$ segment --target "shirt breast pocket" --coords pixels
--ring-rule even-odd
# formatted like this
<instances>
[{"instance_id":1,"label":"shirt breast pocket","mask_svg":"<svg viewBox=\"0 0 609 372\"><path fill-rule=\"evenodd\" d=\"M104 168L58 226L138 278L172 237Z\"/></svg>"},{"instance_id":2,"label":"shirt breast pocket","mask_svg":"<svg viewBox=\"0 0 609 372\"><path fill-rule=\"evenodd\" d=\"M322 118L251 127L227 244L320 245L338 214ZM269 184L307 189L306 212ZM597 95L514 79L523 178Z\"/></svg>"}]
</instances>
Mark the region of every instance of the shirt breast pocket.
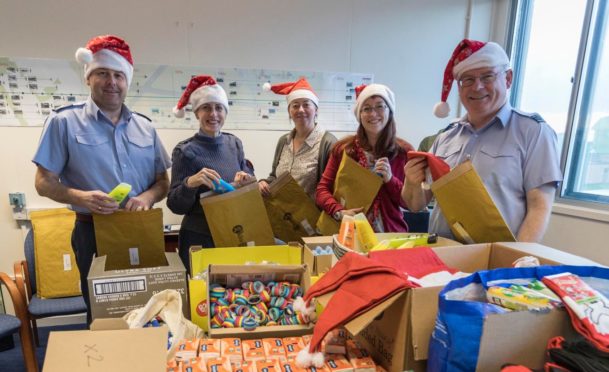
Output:
<instances>
[{"instance_id":1,"label":"shirt breast pocket","mask_svg":"<svg viewBox=\"0 0 609 372\"><path fill-rule=\"evenodd\" d=\"M129 134L127 138L129 146L129 155L132 162L141 166L148 164L149 166L154 163L154 141L153 137L141 134Z\"/></svg>"},{"instance_id":2,"label":"shirt breast pocket","mask_svg":"<svg viewBox=\"0 0 609 372\"><path fill-rule=\"evenodd\" d=\"M462 145L461 144L457 146L452 146L442 150L438 150L435 155L439 158L443 160L452 167L456 166L462 149Z\"/></svg>"},{"instance_id":3,"label":"shirt breast pocket","mask_svg":"<svg viewBox=\"0 0 609 372\"><path fill-rule=\"evenodd\" d=\"M515 149L507 148L499 148L481 147L480 154L476 168L483 179L487 178L490 174L497 184L510 185L518 185L522 184L522 170L518 153Z\"/></svg>"},{"instance_id":4,"label":"shirt breast pocket","mask_svg":"<svg viewBox=\"0 0 609 372\"><path fill-rule=\"evenodd\" d=\"M81 159L95 159L101 154L108 153L104 151L109 145L109 139L98 134L92 133L86 133L82 134L75 134L76 142L78 145L78 149L79 155Z\"/></svg>"}]
</instances>

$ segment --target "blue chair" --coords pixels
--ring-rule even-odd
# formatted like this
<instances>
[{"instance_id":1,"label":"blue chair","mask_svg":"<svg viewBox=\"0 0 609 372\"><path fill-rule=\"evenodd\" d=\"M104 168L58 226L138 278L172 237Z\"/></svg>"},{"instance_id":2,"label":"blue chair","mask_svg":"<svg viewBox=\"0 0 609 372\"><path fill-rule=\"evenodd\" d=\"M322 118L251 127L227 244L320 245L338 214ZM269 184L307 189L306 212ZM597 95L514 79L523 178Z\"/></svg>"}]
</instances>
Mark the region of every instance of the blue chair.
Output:
<instances>
[{"instance_id":1,"label":"blue chair","mask_svg":"<svg viewBox=\"0 0 609 372\"><path fill-rule=\"evenodd\" d=\"M21 339L21 344L26 370L30 372L38 371L37 361L32 340L32 333L28 319L27 310L21 294L13 280L6 274L0 271L0 282L8 289L15 313L16 317L8 314L0 314L0 338L8 336L18 332Z\"/></svg>"},{"instance_id":2,"label":"blue chair","mask_svg":"<svg viewBox=\"0 0 609 372\"><path fill-rule=\"evenodd\" d=\"M25 260L15 262L14 267L15 279L18 289L27 301L27 312L33 333L36 346L40 346L37 326L36 321L38 319L64 315L71 315L75 314L86 313L86 305L82 296L78 296L58 298L40 298L37 294L33 230L31 228L27 233L24 245Z\"/></svg>"}]
</instances>

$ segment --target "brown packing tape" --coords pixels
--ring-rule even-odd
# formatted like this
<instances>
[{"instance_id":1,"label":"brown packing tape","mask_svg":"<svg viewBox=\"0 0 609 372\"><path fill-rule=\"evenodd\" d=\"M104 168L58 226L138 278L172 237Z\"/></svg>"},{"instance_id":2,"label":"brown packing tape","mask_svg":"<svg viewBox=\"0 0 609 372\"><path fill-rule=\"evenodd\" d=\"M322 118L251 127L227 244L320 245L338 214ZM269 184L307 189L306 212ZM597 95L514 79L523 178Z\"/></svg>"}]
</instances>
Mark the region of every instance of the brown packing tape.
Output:
<instances>
[{"instance_id":1,"label":"brown packing tape","mask_svg":"<svg viewBox=\"0 0 609 372\"><path fill-rule=\"evenodd\" d=\"M463 242L468 237L463 234L464 231L475 243L503 241L512 241L516 240L496 206L481 179L469 160L456 167L449 173L433 183L431 189L453 233ZM458 228L454 226L461 226L462 230Z\"/></svg>"}]
</instances>

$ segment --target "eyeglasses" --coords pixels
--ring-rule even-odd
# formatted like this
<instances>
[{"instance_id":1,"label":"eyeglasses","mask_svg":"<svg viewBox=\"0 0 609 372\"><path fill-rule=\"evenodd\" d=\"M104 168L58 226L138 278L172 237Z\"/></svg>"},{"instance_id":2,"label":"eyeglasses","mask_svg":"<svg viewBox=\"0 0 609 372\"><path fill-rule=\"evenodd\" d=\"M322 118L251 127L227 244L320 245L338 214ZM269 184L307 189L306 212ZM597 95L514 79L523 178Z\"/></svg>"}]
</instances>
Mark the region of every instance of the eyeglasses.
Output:
<instances>
[{"instance_id":1,"label":"eyeglasses","mask_svg":"<svg viewBox=\"0 0 609 372\"><path fill-rule=\"evenodd\" d=\"M383 104L378 104L380 105L372 106L365 106L361 108L361 112L368 115L372 113L374 111L379 114L384 113L387 108L388 108L387 105Z\"/></svg>"},{"instance_id":2,"label":"eyeglasses","mask_svg":"<svg viewBox=\"0 0 609 372\"><path fill-rule=\"evenodd\" d=\"M217 113L223 113L225 109L223 105L217 104L205 104L201 106L200 107L198 110L201 110L207 113L212 113L210 112L215 111Z\"/></svg>"},{"instance_id":3,"label":"eyeglasses","mask_svg":"<svg viewBox=\"0 0 609 372\"><path fill-rule=\"evenodd\" d=\"M306 101L301 103L297 102L291 103L289 107L294 110L298 110L302 107L305 110L309 109L314 107L314 103L309 101Z\"/></svg>"},{"instance_id":4,"label":"eyeglasses","mask_svg":"<svg viewBox=\"0 0 609 372\"><path fill-rule=\"evenodd\" d=\"M474 76L465 76L458 80L459 87L469 87L474 85L478 78L482 84L487 85L491 84L495 82L499 74L506 72L508 70L503 70L505 71L492 72L481 75L476 77Z\"/></svg>"}]
</instances>

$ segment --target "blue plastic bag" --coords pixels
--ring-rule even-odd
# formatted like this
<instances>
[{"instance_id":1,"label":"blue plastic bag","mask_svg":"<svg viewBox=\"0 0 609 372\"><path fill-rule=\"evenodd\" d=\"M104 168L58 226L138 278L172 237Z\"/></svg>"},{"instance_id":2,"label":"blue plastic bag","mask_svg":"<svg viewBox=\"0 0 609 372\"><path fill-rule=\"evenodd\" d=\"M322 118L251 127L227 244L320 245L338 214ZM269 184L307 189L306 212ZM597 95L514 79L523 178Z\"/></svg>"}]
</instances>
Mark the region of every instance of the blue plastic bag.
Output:
<instances>
[{"instance_id":1,"label":"blue plastic bag","mask_svg":"<svg viewBox=\"0 0 609 372\"><path fill-rule=\"evenodd\" d=\"M486 289L490 286L503 282L529 281L533 279L540 279L546 276L565 272L569 272L584 278L590 278L609 279L609 269L605 268L586 266L540 266L525 268L509 268L490 270L477 272L467 277L450 282L439 294L438 313L436 320L435 327L430 340L427 370L431 372L476 371L484 322L486 315L509 312L498 306L484 302ZM470 300L456 299L456 294L465 289L469 289L475 299ZM607 296L607 288L594 288Z\"/></svg>"}]
</instances>

